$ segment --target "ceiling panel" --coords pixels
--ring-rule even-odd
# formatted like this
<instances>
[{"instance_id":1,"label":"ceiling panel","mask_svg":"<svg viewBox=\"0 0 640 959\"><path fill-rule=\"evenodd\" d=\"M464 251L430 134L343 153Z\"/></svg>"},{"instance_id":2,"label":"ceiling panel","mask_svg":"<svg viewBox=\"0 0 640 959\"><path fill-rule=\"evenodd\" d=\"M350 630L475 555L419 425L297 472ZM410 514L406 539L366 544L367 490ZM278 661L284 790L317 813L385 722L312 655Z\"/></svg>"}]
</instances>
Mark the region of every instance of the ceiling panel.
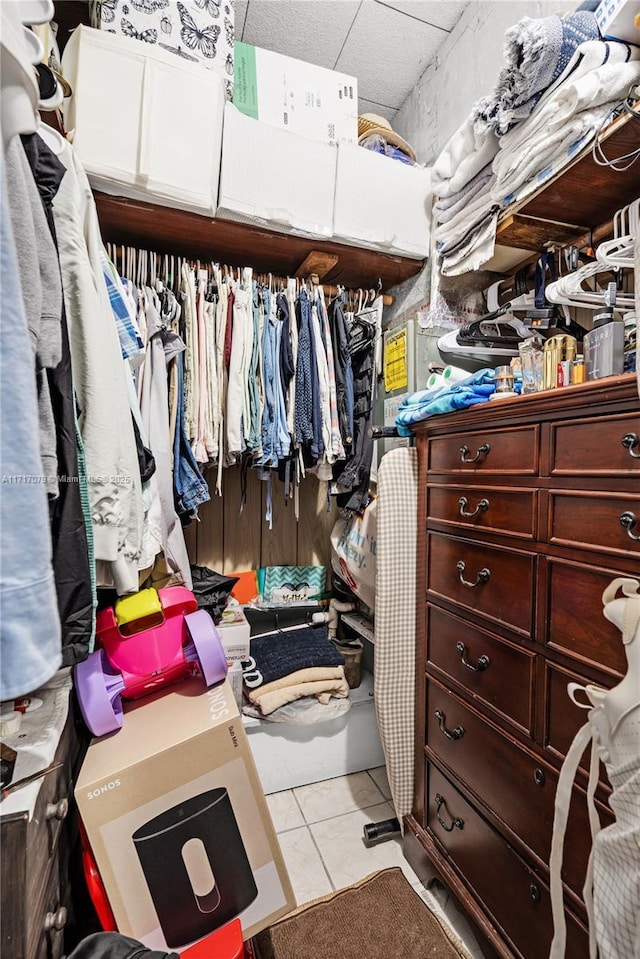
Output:
<instances>
[{"instance_id":1,"label":"ceiling panel","mask_svg":"<svg viewBox=\"0 0 640 959\"><path fill-rule=\"evenodd\" d=\"M449 31L454 27L467 4L466 0L376 0L376 2L401 12L406 15Z\"/></svg>"},{"instance_id":2,"label":"ceiling panel","mask_svg":"<svg viewBox=\"0 0 640 959\"><path fill-rule=\"evenodd\" d=\"M333 70L361 4L359 0L260 0L249 0L243 33L241 39L245 42L328 68Z\"/></svg>"},{"instance_id":3,"label":"ceiling panel","mask_svg":"<svg viewBox=\"0 0 640 959\"><path fill-rule=\"evenodd\" d=\"M443 31L376 2L362 2L336 65L337 70L357 76L359 96L396 109L400 107L428 65L435 56L439 46L447 35Z\"/></svg>"},{"instance_id":4,"label":"ceiling panel","mask_svg":"<svg viewBox=\"0 0 640 959\"><path fill-rule=\"evenodd\" d=\"M360 97L359 96L358 105L358 110L359 114L369 113L384 117L385 118L390 121L394 118L396 112L396 108L386 106L377 102Z\"/></svg>"}]
</instances>

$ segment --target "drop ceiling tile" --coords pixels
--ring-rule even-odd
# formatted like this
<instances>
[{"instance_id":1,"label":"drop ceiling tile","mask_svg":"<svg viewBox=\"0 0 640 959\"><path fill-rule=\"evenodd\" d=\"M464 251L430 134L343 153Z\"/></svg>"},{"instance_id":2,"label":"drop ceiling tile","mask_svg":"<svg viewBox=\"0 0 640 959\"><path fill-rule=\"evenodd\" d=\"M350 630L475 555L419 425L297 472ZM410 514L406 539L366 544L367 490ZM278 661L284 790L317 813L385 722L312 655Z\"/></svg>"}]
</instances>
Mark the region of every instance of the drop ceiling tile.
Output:
<instances>
[{"instance_id":1,"label":"drop ceiling tile","mask_svg":"<svg viewBox=\"0 0 640 959\"><path fill-rule=\"evenodd\" d=\"M375 0L377 2L401 12L409 16L449 31L454 27L468 3L468 0Z\"/></svg>"},{"instance_id":2,"label":"drop ceiling tile","mask_svg":"<svg viewBox=\"0 0 640 959\"><path fill-rule=\"evenodd\" d=\"M427 66L435 56L444 36L443 31L378 3L373 3L365 1L361 6L336 65L337 70L357 76L359 97L384 103L390 107L399 108L414 87Z\"/></svg>"},{"instance_id":3,"label":"drop ceiling tile","mask_svg":"<svg viewBox=\"0 0 640 959\"><path fill-rule=\"evenodd\" d=\"M396 108L387 106L361 97L358 98L358 114L372 113L383 117L391 122L397 112Z\"/></svg>"},{"instance_id":4,"label":"drop ceiling tile","mask_svg":"<svg viewBox=\"0 0 640 959\"><path fill-rule=\"evenodd\" d=\"M359 0L286 0L250 0L243 35L244 42L258 46L308 62L333 69L360 6Z\"/></svg>"}]
</instances>

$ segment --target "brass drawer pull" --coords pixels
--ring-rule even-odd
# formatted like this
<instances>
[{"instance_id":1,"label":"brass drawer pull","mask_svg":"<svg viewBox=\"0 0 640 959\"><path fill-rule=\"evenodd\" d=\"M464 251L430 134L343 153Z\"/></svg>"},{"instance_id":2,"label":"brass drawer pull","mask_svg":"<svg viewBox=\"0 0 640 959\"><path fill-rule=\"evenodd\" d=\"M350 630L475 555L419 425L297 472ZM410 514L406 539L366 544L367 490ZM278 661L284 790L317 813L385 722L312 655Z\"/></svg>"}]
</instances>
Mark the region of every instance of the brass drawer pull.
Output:
<instances>
[{"instance_id":1,"label":"brass drawer pull","mask_svg":"<svg viewBox=\"0 0 640 959\"><path fill-rule=\"evenodd\" d=\"M440 730L447 739L452 740L457 740L463 737L465 731L463 727L458 725L451 731L447 730L445 723L446 719L445 715L441 709L437 708L434 713L437 719Z\"/></svg>"},{"instance_id":2,"label":"brass drawer pull","mask_svg":"<svg viewBox=\"0 0 640 959\"><path fill-rule=\"evenodd\" d=\"M479 657L475 664L469 662L466 658L466 647L460 640L456 644L456 649L460 656L462 664L468 669L474 671L484 671L490 664L490 660L487 655L483 654Z\"/></svg>"},{"instance_id":3,"label":"brass drawer pull","mask_svg":"<svg viewBox=\"0 0 640 959\"><path fill-rule=\"evenodd\" d=\"M483 458L490 452L490 443L483 443L477 450L473 457L468 456L470 450L467 445L460 446L460 454L461 462L466 463L474 463Z\"/></svg>"},{"instance_id":4,"label":"brass drawer pull","mask_svg":"<svg viewBox=\"0 0 640 959\"><path fill-rule=\"evenodd\" d=\"M68 800L66 797L56 802L52 803L48 803L45 812L45 819L50 820L55 819L61 821L65 819L68 813Z\"/></svg>"},{"instance_id":5,"label":"brass drawer pull","mask_svg":"<svg viewBox=\"0 0 640 959\"><path fill-rule=\"evenodd\" d=\"M630 511L625 511L619 518L621 525L626 529L628 537L635 542L640 542L640 535L633 534L632 530L636 525L638 521L636 515Z\"/></svg>"},{"instance_id":6,"label":"brass drawer pull","mask_svg":"<svg viewBox=\"0 0 640 959\"><path fill-rule=\"evenodd\" d=\"M435 799L437 810L437 819L441 826L448 832L452 832L455 827L461 830L464 828L464 821L458 817L453 818L450 825L440 816L440 808L444 805L446 809L446 801L440 794L436 794Z\"/></svg>"},{"instance_id":7,"label":"brass drawer pull","mask_svg":"<svg viewBox=\"0 0 640 959\"><path fill-rule=\"evenodd\" d=\"M67 922L67 908L61 905L56 911L47 912L44 921L44 931L48 932L52 930L62 930L65 926Z\"/></svg>"},{"instance_id":8,"label":"brass drawer pull","mask_svg":"<svg viewBox=\"0 0 640 959\"><path fill-rule=\"evenodd\" d=\"M640 459L640 452L634 452L635 448L640 447L640 439L636 433L630 432L622 436L621 444L629 453L632 458Z\"/></svg>"},{"instance_id":9,"label":"brass drawer pull","mask_svg":"<svg viewBox=\"0 0 640 959\"><path fill-rule=\"evenodd\" d=\"M459 560L456 567L458 571L460 581L465 587L474 588L489 581L490 577L490 570L486 567L481 569L478 574L475 582L466 581L463 574L464 574L466 567L464 561Z\"/></svg>"},{"instance_id":10,"label":"brass drawer pull","mask_svg":"<svg viewBox=\"0 0 640 959\"><path fill-rule=\"evenodd\" d=\"M490 505L488 499L484 498L481 499L473 511L467 511L468 501L465 496L459 498L459 515L465 517L474 517L481 511L486 511Z\"/></svg>"}]
</instances>

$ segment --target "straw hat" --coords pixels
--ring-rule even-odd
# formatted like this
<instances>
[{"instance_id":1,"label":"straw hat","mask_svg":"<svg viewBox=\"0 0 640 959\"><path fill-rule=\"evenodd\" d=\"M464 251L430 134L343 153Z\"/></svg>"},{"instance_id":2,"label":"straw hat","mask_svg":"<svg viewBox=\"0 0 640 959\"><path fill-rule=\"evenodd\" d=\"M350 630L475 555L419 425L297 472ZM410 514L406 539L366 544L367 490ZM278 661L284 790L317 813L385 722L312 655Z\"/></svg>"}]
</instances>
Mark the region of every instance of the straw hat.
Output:
<instances>
[{"instance_id":1,"label":"straw hat","mask_svg":"<svg viewBox=\"0 0 640 959\"><path fill-rule=\"evenodd\" d=\"M383 117L370 113L358 116L358 142L360 143L367 137L377 134L409 156L416 163L416 154L409 144L398 134L393 130L389 122Z\"/></svg>"}]
</instances>

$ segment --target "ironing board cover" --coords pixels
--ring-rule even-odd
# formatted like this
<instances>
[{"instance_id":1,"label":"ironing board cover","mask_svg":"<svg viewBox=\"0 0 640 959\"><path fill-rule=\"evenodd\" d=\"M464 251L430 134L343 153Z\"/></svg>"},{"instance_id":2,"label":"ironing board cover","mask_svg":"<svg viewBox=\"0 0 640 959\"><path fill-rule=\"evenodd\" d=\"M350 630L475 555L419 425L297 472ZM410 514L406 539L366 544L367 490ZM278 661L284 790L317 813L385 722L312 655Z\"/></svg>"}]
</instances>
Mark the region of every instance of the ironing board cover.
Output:
<instances>
[{"instance_id":1,"label":"ironing board cover","mask_svg":"<svg viewBox=\"0 0 640 959\"><path fill-rule=\"evenodd\" d=\"M594 686L569 685L569 693L574 702L575 690L583 690L593 706L588 713L588 721L578 732L565 758L558 782L550 862L551 882L551 898L555 930L549 959L564 959L566 932L561 879L562 853L573 783L579 763L588 744L593 743L587 797L593 843L583 893L589 919L590 959L640 959L640 677L638 677L638 697L611 727L605 709L608 691ZM627 604L624 616L623 643L640 642L640 594L635 592L639 585L635 580L617 579L612 582L603 595L604 602L614 598L617 588L622 585ZM609 803L617 818L611 825L602 830L594 803L600 760L605 764L612 789Z\"/></svg>"},{"instance_id":2,"label":"ironing board cover","mask_svg":"<svg viewBox=\"0 0 640 959\"><path fill-rule=\"evenodd\" d=\"M412 810L414 772L415 646L417 467L417 450L410 448L399 448L387 452L382 458L377 473L377 541L375 601L375 662L374 685L376 712L395 812L399 820Z\"/></svg>"}]
</instances>

